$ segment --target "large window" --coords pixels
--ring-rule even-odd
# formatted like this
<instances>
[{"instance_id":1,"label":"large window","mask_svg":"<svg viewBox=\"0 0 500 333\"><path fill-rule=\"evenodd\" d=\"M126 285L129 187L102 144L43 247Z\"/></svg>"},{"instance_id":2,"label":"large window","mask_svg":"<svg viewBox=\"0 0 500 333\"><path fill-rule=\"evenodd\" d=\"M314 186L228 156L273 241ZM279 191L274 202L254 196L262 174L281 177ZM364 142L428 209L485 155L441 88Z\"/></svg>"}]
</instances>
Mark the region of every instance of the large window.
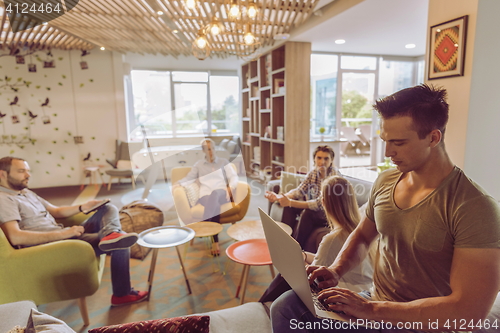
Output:
<instances>
[{"instance_id":1,"label":"large window","mask_svg":"<svg viewBox=\"0 0 500 333\"><path fill-rule=\"evenodd\" d=\"M400 90L414 85L415 79L414 73L417 65L414 61L410 60L402 61L404 60L395 60L388 58L380 58L380 70L379 91L378 93L379 97L384 97Z\"/></svg>"},{"instance_id":2,"label":"large window","mask_svg":"<svg viewBox=\"0 0 500 333\"><path fill-rule=\"evenodd\" d=\"M382 150L376 151L376 143L371 140L377 137L378 119L372 107L375 100L393 93L404 88L412 86L422 81L423 75L423 60L415 58L360 55L326 54L313 53L311 57L311 122L310 133L312 142L325 142L333 144L338 144L337 149L341 157L339 165L343 167L361 165L373 165L379 162L382 157Z\"/></svg>"},{"instance_id":3,"label":"large window","mask_svg":"<svg viewBox=\"0 0 500 333\"><path fill-rule=\"evenodd\" d=\"M143 127L149 138L154 138L217 135L225 135L236 134L239 128L238 95L239 80L236 74L201 72L159 71L153 71L133 70L131 74L132 102L133 108L128 112L129 140L143 140Z\"/></svg>"},{"instance_id":4,"label":"large window","mask_svg":"<svg viewBox=\"0 0 500 333\"><path fill-rule=\"evenodd\" d=\"M331 136L336 132L337 125L336 120L336 107L337 87L338 65L338 56L334 55L316 54L312 54L311 71L312 96L311 101L312 105L311 110L311 137L322 135Z\"/></svg>"}]
</instances>

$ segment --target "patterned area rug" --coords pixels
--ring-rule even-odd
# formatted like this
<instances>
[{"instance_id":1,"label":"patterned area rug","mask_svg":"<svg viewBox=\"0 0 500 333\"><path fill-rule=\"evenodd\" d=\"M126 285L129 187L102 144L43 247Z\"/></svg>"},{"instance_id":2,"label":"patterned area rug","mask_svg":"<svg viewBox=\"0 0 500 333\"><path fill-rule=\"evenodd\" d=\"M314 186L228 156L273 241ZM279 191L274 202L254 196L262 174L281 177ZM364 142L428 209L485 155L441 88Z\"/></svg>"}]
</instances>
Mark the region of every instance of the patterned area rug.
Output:
<instances>
[{"instance_id":1,"label":"patterned area rug","mask_svg":"<svg viewBox=\"0 0 500 333\"><path fill-rule=\"evenodd\" d=\"M225 256L225 249L234 241L225 233L230 224L224 224L224 230L219 234L221 245L221 256L215 259L209 256L205 239L195 238L193 246L179 246L186 270L193 294L188 293L175 248L168 248L159 250L151 297L149 301L121 307L110 307L110 301L112 293L108 257L105 270L100 288L93 296L87 298L87 304L91 323L89 327L84 327L76 300L52 303L39 306L39 310L63 320L77 332L85 332L89 329L113 324L172 317L223 309L239 305L240 299L235 298L235 294L240 278L243 266L232 261ZM245 302L257 301L272 280L271 273L267 266L255 267L250 268ZM151 256L151 251L144 261L131 259L131 278L133 287L140 290L147 290L148 286L147 282ZM165 224L176 224L175 220ZM256 218L248 217L244 220L251 220Z\"/></svg>"}]
</instances>

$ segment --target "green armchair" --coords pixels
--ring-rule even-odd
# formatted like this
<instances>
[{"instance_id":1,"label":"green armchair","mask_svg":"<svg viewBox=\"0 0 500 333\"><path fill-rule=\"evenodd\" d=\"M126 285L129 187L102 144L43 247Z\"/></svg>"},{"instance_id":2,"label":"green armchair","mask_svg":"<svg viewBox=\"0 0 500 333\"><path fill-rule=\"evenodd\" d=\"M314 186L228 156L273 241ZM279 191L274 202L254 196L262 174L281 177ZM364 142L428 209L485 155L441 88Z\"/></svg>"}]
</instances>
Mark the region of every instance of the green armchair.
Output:
<instances>
[{"instance_id":1,"label":"green armchair","mask_svg":"<svg viewBox=\"0 0 500 333\"><path fill-rule=\"evenodd\" d=\"M105 254L97 258L91 245L81 240L64 240L21 249L14 249L3 232L0 228L0 304L32 299L37 305L64 300L77 299L82 317L85 326L89 325L89 318L85 298L95 293L99 287L105 263ZM69 219L57 220L67 226L80 223L89 216L79 214Z\"/></svg>"}]
</instances>

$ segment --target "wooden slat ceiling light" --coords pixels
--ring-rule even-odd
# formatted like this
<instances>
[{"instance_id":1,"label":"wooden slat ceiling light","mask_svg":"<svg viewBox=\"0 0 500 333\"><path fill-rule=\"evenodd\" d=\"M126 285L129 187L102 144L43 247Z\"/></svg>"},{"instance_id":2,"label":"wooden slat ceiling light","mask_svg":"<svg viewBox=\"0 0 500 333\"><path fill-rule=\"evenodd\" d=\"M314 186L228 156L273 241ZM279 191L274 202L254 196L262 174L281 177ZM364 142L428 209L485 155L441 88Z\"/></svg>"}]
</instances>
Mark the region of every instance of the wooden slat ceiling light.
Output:
<instances>
[{"instance_id":1,"label":"wooden slat ceiling light","mask_svg":"<svg viewBox=\"0 0 500 333\"><path fill-rule=\"evenodd\" d=\"M43 49L88 50L98 46L114 51L169 55L175 57L193 55L193 43L204 28L206 32L215 17L224 28L221 34L213 36L207 32L206 37L210 50L209 57L225 58L233 54L242 58L251 56L258 48L270 46L275 42L274 35L286 34L303 23L311 15L318 0L197 0L194 9L190 9L180 0L0 0L1 31L0 40L2 53L19 48ZM31 13L20 15L14 15L7 10L17 3L21 4L27 2L38 5L50 3L54 5L62 4L64 10L58 18L52 14ZM228 17L231 4L236 4L244 9L253 3L258 8L257 18L241 22ZM257 42L250 46L245 44L243 34L249 31L255 36ZM251 23L245 27L244 22Z\"/></svg>"}]
</instances>

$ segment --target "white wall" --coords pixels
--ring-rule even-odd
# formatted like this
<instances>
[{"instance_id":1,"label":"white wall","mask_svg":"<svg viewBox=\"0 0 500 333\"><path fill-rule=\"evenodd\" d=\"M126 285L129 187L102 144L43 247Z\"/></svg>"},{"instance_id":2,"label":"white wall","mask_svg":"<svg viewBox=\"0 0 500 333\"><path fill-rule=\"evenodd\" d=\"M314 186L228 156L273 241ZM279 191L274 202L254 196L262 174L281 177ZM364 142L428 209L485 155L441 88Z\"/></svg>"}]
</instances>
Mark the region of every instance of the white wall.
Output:
<instances>
[{"instance_id":1,"label":"white wall","mask_svg":"<svg viewBox=\"0 0 500 333\"><path fill-rule=\"evenodd\" d=\"M500 74L500 65L497 60L500 53L500 40L497 35L500 28L498 16L500 12L500 1L494 0L481 0L478 7L475 46L474 50L473 73L472 73L467 133L467 140L465 148L465 170L469 176L480 184L491 194L496 198L500 200L500 154L497 146L500 141L500 86L499 82Z\"/></svg>"},{"instance_id":2,"label":"white wall","mask_svg":"<svg viewBox=\"0 0 500 333\"><path fill-rule=\"evenodd\" d=\"M439 79L427 81L428 83L446 88L448 92L448 102L450 106L450 115L445 137L445 141L448 152L453 162L458 166L463 168L465 160L465 147L467 138L466 134L467 130L467 120L469 112L469 102L471 85L472 65L474 54L475 31L478 0L429 0L429 6L428 27L466 15L469 15L469 20L467 36L464 76Z\"/></svg>"},{"instance_id":3,"label":"white wall","mask_svg":"<svg viewBox=\"0 0 500 333\"><path fill-rule=\"evenodd\" d=\"M496 59L496 55L500 50L500 42L496 35L500 28L500 22L497 17L500 10L500 2L496 0L429 0L429 26L450 20L465 15L469 15L465 68L465 75L461 77L455 77L429 81L429 83L440 85L448 90L450 109L450 118L445 139L447 149L453 161L466 172L466 174L478 183L497 199L500 199L500 179L498 172L500 165L500 157L495 148L500 140L500 132L498 128L500 121L500 99L498 79L500 75L500 65Z\"/></svg>"},{"instance_id":4,"label":"white wall","mask_svg":"<svg viewBox=\"0 0 500 333\"><path fill-rule=\"evenodd\" d=\"M43 61L48 56L42 51L32 56L32 60L37 66L37 73L30 73L27 68L31 57L26 57L26 64L16 64L14 57L6 56L0 58L0 78L7 76L12 78L11 82L19 80L32 82L29 87L20 87L16 93L8 87L0 88L0 112L8 115L1 119L2 123L0 129L2 135L13 135L20 136L27 132L28 127L32 138L37 141L33 144L12 145L0 144L0 156L12 155L26 159L32 168L31 188L73 185L80 184L84 157L90 152L93 163L106 165L105 158L114 158L115 140L118 136L117 113L119 109L115 86L113 68L113 56L111 52L92 51L90 55L80 58L81 51L68 51L52 50L56 68L43 68L43 63L36 59L37 54ZM73 138L76 134L84 137L84 144L75 144ZM13 112L21 119L20 124L13 124L11 118ZM87 61L89 69L83 71L79 64L81 60ZM39 116L32 121L28 120L28 110ZM18 107L9 107L16 95L19 99ZM50 124L42 124L43 114L50 117ZM50 101L50 107L40 107L47 97Z\"/></svg>"},{"instance_id":5,"label":"white wall","mask_svg":"<svg viewBox=\"0 0 500 333\"><path fill-rule=\"evenodd\" d=\"M184 57L182 56L177 59L171 56L145 54L143 55L135 53L126 53L123 58L125 62L130 64L132 69L169 70L239 70L244 61L235 57L230 57L222 59L218 58L199 60L193 57Z\"/></svg>"},{"instance_id":6,"label":"white wall","mask_svg":"<svg viewBox=\"0 0 500 333\"><path fill-rule=\"evenodd\" d=\"M27 68L31 57L26 57L26 65L16 64L14 57L6 56L0 58L0 78L11 77L13 82L19 79L33 82L29 87L23 86L16 93L8 87L0 88L0 112L7 115L0 120L0 135L16 135L18 138L30 131L32 138L37 141L33 144L0 144L0 157L11 155L27 159L32 169L32 177L30 183L31 188L44 187L78 185L83 181L82 175L83 159L90 152L93 163L103 165L103 170L111 167L105 162L105 158L114 159L115 139L127 140L127 132L123 78L127 65L134 69L165 69L188 70L239 71L242 61L234 57L223 59L207 59L203 61L191 58L181 57L177 59L160 55L121 54L113 52L94 50L82 59L80 51L68 51L52 50L56 68L43 68L43 63L35 58L37 54L44 61L47 57L46 52L38 52L32 56L33 62L37 64L37 73L30 73ZM76 134L84 137L84 144L75 144L73 138ZM9 104L17 95L19 99L18 106L11 109ZM13 112L21 119L20 124L13 124L11 118ZM42 124L43 111L51 119L50 124ZM88 62L89 69L82 70L79 63L83 60ZM28 110L39 116L32 121L29 121ZM40 106L48 96L50 108L44 108Z\"/></svg>"}]
</instances>

